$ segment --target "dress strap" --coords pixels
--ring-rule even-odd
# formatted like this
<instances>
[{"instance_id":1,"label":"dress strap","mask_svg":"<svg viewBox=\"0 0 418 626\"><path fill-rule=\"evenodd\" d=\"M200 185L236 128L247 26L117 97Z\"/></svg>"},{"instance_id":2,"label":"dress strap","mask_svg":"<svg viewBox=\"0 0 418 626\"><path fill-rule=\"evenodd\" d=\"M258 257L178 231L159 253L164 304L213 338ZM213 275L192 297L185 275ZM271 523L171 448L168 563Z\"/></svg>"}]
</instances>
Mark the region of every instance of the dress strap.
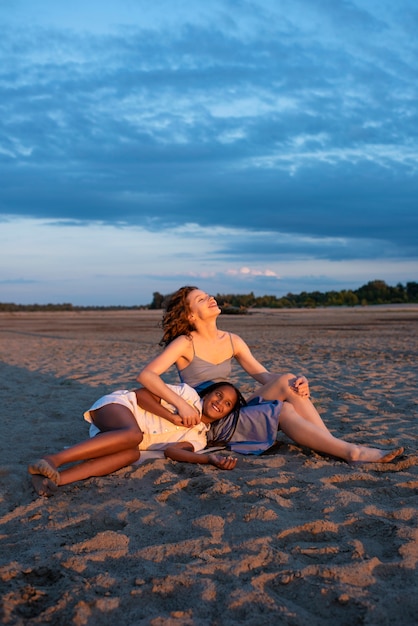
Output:
<instances>
[{"instance_id":1,"label":"dress strap","mask_svg":"<svg viewBox=\"0 0 418 626\"><path fill-rule=\"evenodd\" d=\"M228 335L229 334L230 341L232 350L232 356L231 358L235 356L235 353L232 339L232 335L229 331Z\"/></svg>"},{"instance_id":2,"label":"dress strap","mask_svg":"<svg viewBox=\"0 0 418 626\"><path fill-rule=\"evenodd\" d=\"M193 359L196 356L194 344L193 339L193 338L190 334L190 339L192 344L193 350Z\"/></svg>"}]
</instances>

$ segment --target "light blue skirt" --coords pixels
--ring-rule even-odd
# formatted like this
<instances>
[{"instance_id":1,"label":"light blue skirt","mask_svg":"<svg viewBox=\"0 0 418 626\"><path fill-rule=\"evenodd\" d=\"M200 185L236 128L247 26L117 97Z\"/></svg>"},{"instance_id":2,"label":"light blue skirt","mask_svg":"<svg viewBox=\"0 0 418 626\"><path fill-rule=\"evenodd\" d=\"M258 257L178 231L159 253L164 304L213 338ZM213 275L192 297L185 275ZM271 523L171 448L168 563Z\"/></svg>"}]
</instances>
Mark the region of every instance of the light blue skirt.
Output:
<instances>
[{"instance_id":1,"label":"light blue skirt","mask_svg":"<svg viewBox=\"0 0 418 626\"><path fill-rule=\"evenodd\" d=\"M251 400L245 407L241 408L235 430L226 447L233 452L246 455L260 455L274 445L276 441L279 424L279 418L281 409L284 404L280 401L264 401L260 396ZM222 420L226 433L230 425L228 420L232 420L234 416L230 415ZM208 438L210 441L211 435L209 430ZM219 439L219 430L217 435Z\"/></svg>"}]
</instances>

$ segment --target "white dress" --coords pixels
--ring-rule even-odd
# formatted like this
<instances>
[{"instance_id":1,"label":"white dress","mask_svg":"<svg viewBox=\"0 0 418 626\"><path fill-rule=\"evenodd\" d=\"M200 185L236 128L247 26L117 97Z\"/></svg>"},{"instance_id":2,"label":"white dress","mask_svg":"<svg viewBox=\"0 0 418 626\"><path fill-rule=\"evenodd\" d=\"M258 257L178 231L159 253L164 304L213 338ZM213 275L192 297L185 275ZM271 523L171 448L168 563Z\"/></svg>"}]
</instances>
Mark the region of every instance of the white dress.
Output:
<instances>
[{"instance_id":1,"label":"white dress","mask_svg":"<svg viewBox=\"0 0 418 626\"><path fill-rule=\"evenodd\" d=\"M209 427L202 422L195 426L189 428L176 425L139 407L137 403L135 391L117 390L100 398L84 414L84 419L90 423L90 438L101 432L93 423L90 412L112 403L120 404L126 407L131 411L144 435L142 442L138 445L139 450L163 450L170 444L182 441L186 441L192 444L195 452L205 449L207 441L207 434ZM197 409L200 415L202 414L202 400L197 392L186 383L176 385L168 385L168 387ZM161 399L161 405L173 413L175 412L175 407Z\"/></svg>"}]
</instances>

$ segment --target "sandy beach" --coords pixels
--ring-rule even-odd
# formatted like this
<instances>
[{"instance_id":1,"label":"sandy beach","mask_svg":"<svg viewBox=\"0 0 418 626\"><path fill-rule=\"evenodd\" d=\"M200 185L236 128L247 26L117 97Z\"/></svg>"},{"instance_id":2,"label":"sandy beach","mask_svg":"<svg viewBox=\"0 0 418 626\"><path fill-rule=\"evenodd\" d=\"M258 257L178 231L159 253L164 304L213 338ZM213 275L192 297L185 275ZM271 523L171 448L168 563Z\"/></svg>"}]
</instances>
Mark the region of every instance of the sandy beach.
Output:
<instances>
[{"instance_id":1,"label":"sandy beach","mask_svg":"<svg viewBox=\"0 0 418 626\"><path fill-rule=\"evenodd\" d=\"M0 313L1 458L0 539L1 623L8 625L193 626L252 625L406 625L418 623L417 576L418 542L417 485L417 391L418 305L345 309L257 311L245 316L221 316L218 327L241 334L257 358L274 371L304 373L310 380L313 399L331 431L338 437L379 447L405 446L405 455L386 465L353 466L299 447L280 433L278 445L261 456L240 456L235 471L222 471L207 465L184 464L153 457L108 476L61 487L52 498L39 497L33 490L26 467L30 461L88 437L88 426L82 414L95 400L110 390L135 387L138 372L159 350L161 311ZM232 379L246 395L254 388L253 381L236 367ZM177 382L176 371L171 371L166 382Z\"/></svg>"}]
</instances>

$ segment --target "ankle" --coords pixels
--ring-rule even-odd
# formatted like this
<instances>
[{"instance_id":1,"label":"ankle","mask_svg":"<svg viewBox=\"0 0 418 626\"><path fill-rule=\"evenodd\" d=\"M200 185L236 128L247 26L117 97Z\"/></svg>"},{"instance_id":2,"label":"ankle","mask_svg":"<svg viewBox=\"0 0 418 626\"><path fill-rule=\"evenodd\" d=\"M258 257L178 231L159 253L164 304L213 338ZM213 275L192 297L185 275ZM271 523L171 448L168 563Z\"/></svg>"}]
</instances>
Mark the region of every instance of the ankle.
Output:
<instances>
[{"instance_id":1,"label":"ankle","mask_svg":"<svg viewBox=\"0 0 418 626\"><path fill-rule=\"evenodd\" d=\"M56 469L60 466L60 464L56 459L56 455L52 454L54 455L44 455L43 459L47 461L50 465Z\"/></svg>"},{"instance_id":2,"label":"ankle","mask_svg":"<svg viewBox=\"0 0 418 626\"><path fill-rule=\"evenodd\" d=\"M348 463L359 461L361 456L361 451L360 447L354 444L351 444L348 450L347 455L345 459Z\"/></svg>"}]
</instances>

